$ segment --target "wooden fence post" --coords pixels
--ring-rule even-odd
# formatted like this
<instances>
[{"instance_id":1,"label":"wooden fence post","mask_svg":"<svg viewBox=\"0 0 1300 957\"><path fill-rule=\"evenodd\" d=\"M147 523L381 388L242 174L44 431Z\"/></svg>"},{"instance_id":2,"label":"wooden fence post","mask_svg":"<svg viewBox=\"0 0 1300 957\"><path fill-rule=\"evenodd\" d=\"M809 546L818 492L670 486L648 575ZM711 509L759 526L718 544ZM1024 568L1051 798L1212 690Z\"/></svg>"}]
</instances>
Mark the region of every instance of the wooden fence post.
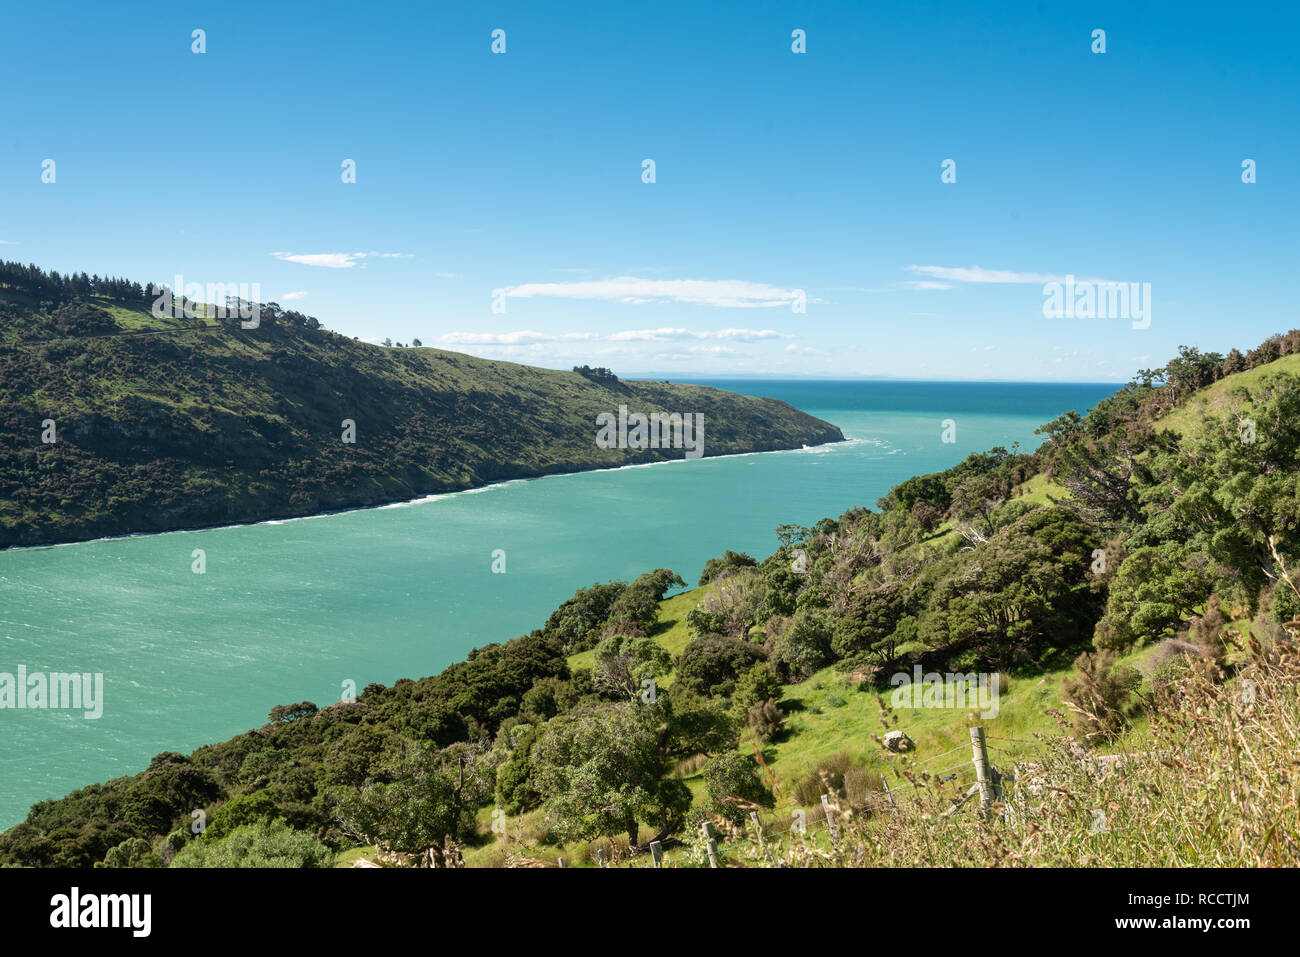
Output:
<instances>
[{"instance_id":1,"label":"wooden fence post","mask_svg":"<svg viewBox=\"0 0 1300 957\"><path fill-rule=\"evenodd\" d=\"M717 845L713 835L712 825L706 820L702 825L702 829L706 842L706 847L710 868L718 868L719 864L717 852Z\"/></svg>"},{"instance_id":2,"label":"wooden fence post","mask_svg":"<svg viewBox=\"0 0 1300 957\"><path fill-rule=\"evenodd\" d=\"M839 836L837 827L833 818L829 802L829 795L823 793L821 800L832 843L838 851Z\"/></svg>"},{"instance_id":3,"label":"wooden fence post","mask_svg":"<svg viewBox=\"0 0 1300 957\"><path fill-rule=\"evenodd\" d=\"M981 725L970 728L970 734L973 752L973 760L976 772L977 784L980 795L982 813L987 814L995 799L995 791L990 772L985 742L985 730Z\"/></svg>"},{"instance_id":4,"label":"wooden fence post","mask_svg":"<svg viewBox=\"0 0 1300 957\"><path fill-rule=\"evenodd\" d=\"M650 849L653 861L653 866L657 868L662 868L663 852L661 842L656 840L650 843Z\"/></svg>"},{"instance_id":5,"label":"wooden fence post","mask_svg":"<svg viewBox=\"0 0 1300 957\"><path fill-rule=\"evenodd\" d=\"M764 853L771 866L775 868L777 864L771 850L766 846L763 835L762 830L757 811L751 811L749 816L754 827L758 842L760 848Z\"/></svg>"},{"instance_id":6,"label":"wooden fence post","mask_svg":"<svg viewBox=\"0 0 1300 957\"><path fill-rule=\"evenodd\" d=\"M898 807L889 788L885 775L882 772L881 777L885 792L895 816L897 816L899 812Z\"/></svg>"}]
</instances>

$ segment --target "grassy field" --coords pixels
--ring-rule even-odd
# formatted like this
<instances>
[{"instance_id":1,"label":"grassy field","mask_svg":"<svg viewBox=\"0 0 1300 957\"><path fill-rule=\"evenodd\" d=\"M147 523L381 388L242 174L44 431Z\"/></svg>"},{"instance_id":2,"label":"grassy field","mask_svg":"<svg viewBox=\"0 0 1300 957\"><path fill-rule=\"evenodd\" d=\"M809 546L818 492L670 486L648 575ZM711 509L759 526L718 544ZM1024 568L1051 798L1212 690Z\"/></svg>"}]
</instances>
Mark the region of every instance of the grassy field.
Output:
<instances>
[{"instance_id":1,"label":"grassy field","mask_svg":"<svg viewBox=\"0 0 1300 957\"><path fill-rule=\"evenodd\" d=\"M846 756L855 765L869 771L874 782L883 776L899 797L910 787L898 774L903 766L954 778L943 787L944 793L959 794L974 780L969 728L978 722L986 728L991 764L1007 772L1018 762L1037 757L1045 746L1034 734L1055 735L1062 731L1059 719L1047 712L1065 710L1061 696L1062 683L1072 668L1010 677L1009 686L1000 689L996 716L987 718L967 709L891 707L891 695L854 683L831 667L798 684L785 685L780 707L787 714L785 735L760 750L775 786L777 805L759 816L766 833L787 831L797 809L802 809L811 827L824 818L819 804L798 801L798 783L822 767ZM528 859L540 866L558 866L557 859L564 858L566 866L595 866L595 848L606 848L607 861L614 847L607 839L564 846L545 845L546 821L541 811L503 819L508 840L496 839L464 851L468 866L499 866ZM676 657L690 640L683 618L708 592L707 586L680 593L661 602L660 628L653 638ZM890 729L903 729L916 745L908 755L890 753L876 739ZM679 772L699 804L706 800L700 760L687 761ZM1139 748L1148 736L1147 720L1139 717L1116 749ZM1132 652L1121 661L1141 669L1154 647ZM571 668L588 668L595 659L592 651L570 657ZM492 835L492 808L480 812L480 834ZM746 735L739 746L742 753L753 754L753 741ZM809 830L809 842L827 839ZM660 682L661 687L671 686L671 673Z\"/></svg>"},{"instance_id":2,"label":"grassy field","mask_svg":"<svg viewBox=\"0 0 1300 957\"><path fill-rule=\"evenodd\" d=\"M690 640L690 633L684 618L709 591L709 585L702 588L690 590L668 598L659 603L659 621L651 636L674 657L680 655ZM571 670L591 669L595 662L595 651L592 649L569 657L568 663ZM671 683L671 675L664 681L659 682L659 686L666 687Z\"/></svg>"},{"instance_id":3,"label":"grassy field","mask_svg":"<svg viewBox=\"0 0 1300 957\"><path fill-rule=\"evenodd\" d=\"M1234 401L1229 393L1238 386L1253 388L1266 376L1282 373L1292 375L1300 375L1300 354L1282 357L1266 364L1244 372L1236 373L1199 391L1184 404L1156 421L1157 428L1167 428L1181 435L1185 434L1193 424L1199 422L1208 414L1220 414L1228 410Z\"/></svg>"},{"instance_id":4,"label":"grassy field","mask_svg":"<svg viewBox=\"0 0 1300 957\"><path fill-rule=\"evenodd\" d=\"M1059 501L1069 497L1069 491L1046 476L1040 473L1021 484L1017 498L1032 504L1049 505L1054 500Z\"/></svg>"}]
</instances>

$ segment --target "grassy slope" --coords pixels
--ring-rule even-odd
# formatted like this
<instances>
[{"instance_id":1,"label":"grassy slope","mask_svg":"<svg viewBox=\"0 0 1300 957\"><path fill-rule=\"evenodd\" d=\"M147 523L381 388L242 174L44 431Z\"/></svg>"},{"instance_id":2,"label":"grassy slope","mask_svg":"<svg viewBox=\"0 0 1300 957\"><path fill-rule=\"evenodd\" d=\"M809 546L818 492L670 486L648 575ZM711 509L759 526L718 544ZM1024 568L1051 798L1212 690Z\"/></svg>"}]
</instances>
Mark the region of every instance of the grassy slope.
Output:
<instances>
[{"instance_id":1,"label":"grassy slope","mask_svg":"<svg viewBox=\"0 0 1300 957\"><path fill-rule=\"evenodd\" d=\"M189 329L153 319L147 309L102 303L120 329L163 329L160 334L60 337L33 344L0 337L0 547L286 517L395 501L510 479L684 457L681 449L634 451L596 447L595 415L627 405L631 411L695 412L704 415L706 456L792 448L842 439L838 429L776 400L747 397L699 386L653 382L596 383L574 373L480 359L435 349L383 349L328 332L269 326L245 331L230 323ZM33 328L32 306L0 294L0 307L16 312ZM57 423L58 443L41 444L41 422L49 418ZM356 422L356 444L341 443L341 421Z\"/></svg>"},{"instance_id":2,"label":"grassy slope","mask_svg":"<svg viewBox=\"0 0 1300 957\"><path fill-rule=\"evenodd\" d=\"M762 754L781 791L776 807L760 815L765 829L785 829L799 804L794 795L798 781L835 755L846 752L860 765L887 775L891 788L903 787L888 766L898 759L886 753L873 737L895 728L904 729L917 747L912 757L919 761L958 748L956 752L926 766L930 770L959 774L947 788L957 794L975 780L969 751L969 722L966 711L904 708L892 713L883 713L875 691L849 684L847 676L831 667L798 684L786 685L780 705L787 715L785 736L763 747ZM1062 710L1061 685L1071 668L1014 678L1000 697L998 717L979 721L988 730L991 763L1006 770L1038 749L1033 732L1059 732L1057 719L1045 713L1050 709ZM554 865L558 855L570 866L589 866L599 841L557 848L539 844L546 827L542 812L533 812L506 820L511 853ZM660 604L661 630L653 637L672 654L680 655L690 637L683 618L708 592L707 585L669 598ZM469 866L493 866L503 864L506 850L497 841L466 851ZM702 774L692 769L682 776L699 803L705 799ZM1119 749L1136 746L1146 734L1146 720L1138 719ZM590 668L595 656L590 651L569 657L570 668ZM1139 667L1153 649L1147 647L1125 657L1122 662ZM482 834L491 834L491 808L480 813ZM753 754L753 742L746 737L739 746L742 753ZM818 806L804 807L811 821L821 815ZM665 687L673 681L670 674L660 684Z\"/></svg>"},{"instance_id":3,"label":"grassy slope","mask_svg":"<svg viewBox=\"0 0 1300 957\"><path fill-rule=\"evenodd\" d=\"M976 722L986 727L991 763L1005 771L1041 750L1033 734L1060 732L1059 720L1047 711L1063 711L1062 684L1072 668L1012 677L1000 697L997 717L977 720L973 712L930 708L889 708L890 696L850 684L846 675L829 667L800 684L786 685L780 705L787 715L785 736L761 749L764 761L781 794L774 809L761 815L765 831L788 828L791 812L800 806L795 796L796 784L837 754L848 753L857 763L885 777L892 789L907 788L890 769L901 760L885 751L873 738L895 728L904 730L917 746L910 759L918 762L937 757L923 767L930 772L958 775L945 791L956 797L975 780L969 745L969 728ZM1220 410L1230 401L1229 390L1238 385L1252 385L1268 373L1300 374L1299 354L1225 379L1195 394L1186 405L1161 419L1158 424L1184 435L1204 413ZM553 864L555 856L567 854L566 866L588 863L595 843L569 848L538 848L534 841L545 831L541 814L535 812L510 822L509 833L533 839L533 848L514 846L514 851ZM707 587L687 591L661 603L661 622L668 624L655 638L676 656L690 639L683 618L707 592ZM1039 473L1020 487L1017 497L1039 505L1069 497L1066 489ZM1149 738L1148 718L1140 715L1122 739L1110 749L1116 752L1140 750ZM494 843L471 851L471 864L500 863L504 856L500 845ZM1142 670L1156 646L1147 646L1123 656L1119 662ZM684 777L699 801L704 799L702 776L697 772ZM590 667L595 654L588 652L570 658L572 668ZM1229 625L1244 636L1250 633L1251 621L1239 621ZM745 738L739 746L742 753L753 754L753 742ZM805 807L810 821L821 815L819 807ZM936 536L957 534L945 526Z\"/></svg>"},{"instance_id":4,"label":"grassy slope","mask_svg":"<svg viewBox=\"0 0 1300 957\"><path fill-rule=\"evenodd\" d=\"M1179 434L1185 434L1193 425L1207 414L1225 412L1234 401L1228 392L1239 386L1253 387L1264 377L1278 373L1300 376L1300 354L1282 357L1266 364L1247 371L1233 374L1197 392L1186 403L1156 421L1157 428L1167 428Z\"/></svg>"}]
</instances>

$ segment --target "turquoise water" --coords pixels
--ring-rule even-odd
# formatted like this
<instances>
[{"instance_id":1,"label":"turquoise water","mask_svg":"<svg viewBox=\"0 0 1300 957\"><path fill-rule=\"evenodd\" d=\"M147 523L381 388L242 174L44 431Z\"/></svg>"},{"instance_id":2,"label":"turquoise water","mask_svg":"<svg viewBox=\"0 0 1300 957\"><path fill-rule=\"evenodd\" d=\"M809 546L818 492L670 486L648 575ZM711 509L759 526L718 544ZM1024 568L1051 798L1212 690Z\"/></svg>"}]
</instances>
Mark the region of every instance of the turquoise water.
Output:
<instances>
[{"instance_id":1,"label":"turquoise water","mask_svg":"<svg viewBox=\"0 0 1300 957\"><path fill-rule=\"evenodd\" d=\"M856 505L872 506L889 487L912 475L947 468L971 452L1019 441L1027 450L1037 444L1033 429L1071 407L1081 412L1114 389L1108 385L710 380L707 384L779 398L840 426L848 442L811 449L694 460L527 480L387 507L282 522L0 552L0 670L103 672L104 716L92 721L73 711L0 709L0 829L19 822L32 802L142 769L156 752L183 751L262 725L272 705L310 699L321 706L340 699L346 680L357 687L435 673L473 648L531 631L580 586L667 566L693 583L706 560L731 547L763 558L776 547L773 529L782 522L808 524ZM940 442L943 418L956 420L956 443ZM206 574L191 571L193 549L206 552ZM505 550L506 574L491 573L495 549Z\"/></svg>"}]
</instances>

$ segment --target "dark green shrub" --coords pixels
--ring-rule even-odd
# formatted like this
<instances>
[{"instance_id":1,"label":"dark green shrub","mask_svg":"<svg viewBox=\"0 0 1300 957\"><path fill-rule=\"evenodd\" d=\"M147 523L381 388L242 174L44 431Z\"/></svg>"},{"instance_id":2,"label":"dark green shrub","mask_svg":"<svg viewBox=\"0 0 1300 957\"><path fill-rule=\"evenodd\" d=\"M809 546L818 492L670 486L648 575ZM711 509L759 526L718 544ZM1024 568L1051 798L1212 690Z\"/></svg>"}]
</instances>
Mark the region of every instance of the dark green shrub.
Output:
<instances>
[{"instance_id":1,"label":"dark green shrub","mask_svg":"<svg viewBox=\"0 0 1300 957\"><path fill-rule=\"evenodd\" d=\"M778 737L784 728L784 715L772 699L767 700L753 705L748 715L748 725L758 741L764 744Z\"/></svg>"}]
</instances>

